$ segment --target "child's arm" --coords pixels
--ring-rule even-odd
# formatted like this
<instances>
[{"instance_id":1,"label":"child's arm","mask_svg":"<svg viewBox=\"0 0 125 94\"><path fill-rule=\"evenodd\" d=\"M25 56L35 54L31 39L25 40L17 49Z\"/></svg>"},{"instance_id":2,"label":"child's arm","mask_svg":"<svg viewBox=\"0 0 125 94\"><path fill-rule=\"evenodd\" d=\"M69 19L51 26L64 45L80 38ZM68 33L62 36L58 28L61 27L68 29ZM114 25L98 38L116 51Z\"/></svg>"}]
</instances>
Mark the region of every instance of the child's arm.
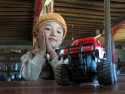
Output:
<instances>
[{"instance_id":1,"label":"child's arm","mask_svg":"<svg viewBox=\"0 0 125 94\"><path fill-rule=\"evenodd\" d=\"M29 53L26 54L21 57L22 66L21 68L21 72L20 72L23 78L27 80L35 80L39 79L39 77L41 70L42 67L45 62L45 60L44 56L40 54L36 54L32 59L31 56L32 53L29 54Z\"/></svg>"}]
</instances>

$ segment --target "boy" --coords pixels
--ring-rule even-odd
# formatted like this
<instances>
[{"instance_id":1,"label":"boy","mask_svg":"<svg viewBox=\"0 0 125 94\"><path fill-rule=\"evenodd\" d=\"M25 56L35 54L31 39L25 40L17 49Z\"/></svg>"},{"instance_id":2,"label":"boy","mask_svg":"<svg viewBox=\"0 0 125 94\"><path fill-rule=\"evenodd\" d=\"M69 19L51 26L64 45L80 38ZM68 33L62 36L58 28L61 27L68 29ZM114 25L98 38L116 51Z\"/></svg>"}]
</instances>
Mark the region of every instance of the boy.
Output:
<instances>
[{"instance_id":1,"label":"boy","mask_svg":"<svg viewBox=\"0 0 125 94\"><path fill-rule=\"evenodd\" d=\"M39 17L39 19L37 23L36 30L33 35L34 37L34 45L33 50L28 52L21 57L22 66L21 69L21 76L26 80L37 80L44 76L43 67L43 66L47 64L51 66L53 73L55 69L55 68L58 63L63 62L58 60L58 56L55 50L60 46L63 40L64 39L67 32L67 26L65 21L62 16L56 13L49 13L45 15ZM49 74L48 74L46 75L51 75Z\"/></svg>"}]
</instances>

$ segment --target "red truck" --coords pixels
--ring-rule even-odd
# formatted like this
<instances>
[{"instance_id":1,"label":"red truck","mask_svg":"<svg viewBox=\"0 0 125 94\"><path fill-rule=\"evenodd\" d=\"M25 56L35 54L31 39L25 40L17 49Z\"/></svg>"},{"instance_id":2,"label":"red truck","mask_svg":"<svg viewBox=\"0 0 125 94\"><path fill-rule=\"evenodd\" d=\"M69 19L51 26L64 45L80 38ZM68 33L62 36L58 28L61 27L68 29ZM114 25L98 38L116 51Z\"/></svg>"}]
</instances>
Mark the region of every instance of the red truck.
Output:
<instances>
[{"instance_id":1,"label":"red truck","mask_svg":"<svg viewBox=\"0 0 125 94\"><path fill-rule=\"evenodd\" d=\"M98 40L94 37L86 37L88 38L83 38L74 40L72 44L68 47L61 49L60 54L61 58L65 59L63 64L59 64L56 68L55 77L56 82L61 85L70 85L75 83L79 84L88 81L86 82L90 81L91 82L96 79L100 85L111 85L116 83L117 82L117 78L116 65L115 63L107 63L106 60L105 55L105 51L100 41Z\"/></svg>"}]
</instances>

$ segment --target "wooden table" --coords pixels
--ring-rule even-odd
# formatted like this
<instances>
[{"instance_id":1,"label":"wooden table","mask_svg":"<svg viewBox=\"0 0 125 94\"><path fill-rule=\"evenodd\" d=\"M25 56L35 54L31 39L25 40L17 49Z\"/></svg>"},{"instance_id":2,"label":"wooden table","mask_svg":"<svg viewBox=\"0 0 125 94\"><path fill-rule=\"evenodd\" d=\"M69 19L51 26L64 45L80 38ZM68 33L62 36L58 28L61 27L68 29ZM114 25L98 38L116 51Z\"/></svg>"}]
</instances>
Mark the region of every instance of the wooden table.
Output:
<instances>
[{"instance_id":1,"label":"wooden table","mask_svg":"<svg viewBox=\"0 0 125 94\"><path fill-rule=\"evenodd\" d=\"M33 81L20 81L6 82L2 82L1 80L0 85L0 94L125 94L125 76L123 75L121 75L119 79L118 85L114 86L110 87L112 86L102 87L102 88L98 86L95 86L95 84L89 83L85 83L81 85L75 86L60 86L56 84L54 80L49 81L49 80Z\"/></svg>"}]
</instances>

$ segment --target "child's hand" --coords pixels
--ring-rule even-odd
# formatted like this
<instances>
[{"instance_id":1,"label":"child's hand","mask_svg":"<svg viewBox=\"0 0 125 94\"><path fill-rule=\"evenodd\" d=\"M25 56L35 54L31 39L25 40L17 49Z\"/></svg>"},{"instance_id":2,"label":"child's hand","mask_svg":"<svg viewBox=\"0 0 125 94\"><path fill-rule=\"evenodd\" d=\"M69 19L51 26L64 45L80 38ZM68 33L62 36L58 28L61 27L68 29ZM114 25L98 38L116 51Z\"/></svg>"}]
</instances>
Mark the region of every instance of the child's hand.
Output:
<instances>
[{"instance_id":1,"label":"child's hand","mask_svg":"<svg viewBox=\"0 0 125 94\"><path fill-rule=\"evenodd\" d=\"M58 57L57 52L56 54L55 50L49 42L48 38L45 32L45 36L46 44L47 52L49 53L51 58L53 59Z\"/></svg>"},{"instance_id":2,"label":"child's hand","mask_svg":"<svg viewBox=\"0 0 125 94\"><path fill-rule=\"evenodd\" d=\"M46 54L46 48L47 50L46 45L45 35L44 32L39 32L37 36L38 44L38 48L40 53L42 54Z\"/></svg>"}]
</instances>

